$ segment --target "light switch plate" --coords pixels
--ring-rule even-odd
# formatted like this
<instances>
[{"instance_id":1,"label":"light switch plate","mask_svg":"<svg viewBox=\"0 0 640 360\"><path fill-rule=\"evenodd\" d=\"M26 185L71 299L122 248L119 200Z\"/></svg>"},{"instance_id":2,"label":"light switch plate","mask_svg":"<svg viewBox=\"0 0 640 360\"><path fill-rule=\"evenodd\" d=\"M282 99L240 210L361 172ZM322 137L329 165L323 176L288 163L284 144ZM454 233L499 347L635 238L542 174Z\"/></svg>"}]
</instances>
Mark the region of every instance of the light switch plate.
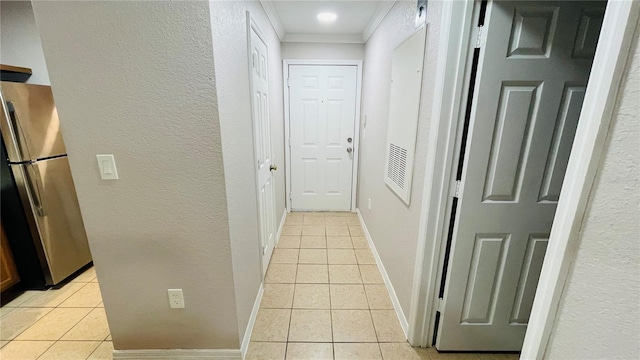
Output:
<instances>
[{"instance_id":1,"label":"light switch plate","mask_svg":"<svg viewBox=\"0 0 640 360\"><path fill-rule=\"evenodd\" d=\"M118 179L118 175L114 155L112 154L102 154L100 155L96 155L102 181L103 180L111 180Z\"/></svg>"}]
</instances>

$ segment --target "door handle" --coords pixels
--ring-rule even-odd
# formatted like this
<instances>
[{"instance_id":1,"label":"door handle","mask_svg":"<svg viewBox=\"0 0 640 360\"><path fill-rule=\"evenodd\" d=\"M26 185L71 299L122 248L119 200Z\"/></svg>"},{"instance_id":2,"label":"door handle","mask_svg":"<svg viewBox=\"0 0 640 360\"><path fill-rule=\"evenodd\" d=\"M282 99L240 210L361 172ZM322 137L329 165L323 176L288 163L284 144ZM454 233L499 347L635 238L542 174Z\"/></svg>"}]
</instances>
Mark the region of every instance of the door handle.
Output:
<instances>
[{"instance_id":1,"label":"door handle","mask_svg":"<svg viewBox=\"0 0 640 360\"><path fill-rule=\"evenodd\" d=\"M270 167L270 171L275 171L277 170L277 166L275 165L271 165Z\"/></svg>"},{"instance_id":2,"label":"door handle","mask_svg":"<svg viewBox=\"0 0 640 360\"><path fill-rule=\"evenodd\" d=\"M353 150L352 147L349 147L345 150L349 153L352 153Z\"/></svg>"},{"instance_id":3,"label":"door handle","mask_svg":"<svg viewBox=\"0 0 640 360\"><path fill-rule=\"evenodd\" d=\"M35 166L31 164L27 164L23 169L24 169L26 187L33 200L36 211L38 216L42 217L45 215L43 206L40 192L39 179L39 172ZM37 173L36 180L36 185L34 186L31 172L30 168L34 168Z\"/></svg>"},{"instance_id":4,"label":"door handle","mask_svg":"<svg viewBox=\"0 0 640 360\"><path fill-rule=\"evenodd\" d=\"M32 158L28 152L28 147L25 147L22 143L22 139L25 138L16 113L14 104L11 100L6 102L9 115L9 121L15 137L16 146L20 160L25 160L25 157L23 153L23 149L26 149L27 155L26 159L30 160Z\"/></svg>"}]
</instances>

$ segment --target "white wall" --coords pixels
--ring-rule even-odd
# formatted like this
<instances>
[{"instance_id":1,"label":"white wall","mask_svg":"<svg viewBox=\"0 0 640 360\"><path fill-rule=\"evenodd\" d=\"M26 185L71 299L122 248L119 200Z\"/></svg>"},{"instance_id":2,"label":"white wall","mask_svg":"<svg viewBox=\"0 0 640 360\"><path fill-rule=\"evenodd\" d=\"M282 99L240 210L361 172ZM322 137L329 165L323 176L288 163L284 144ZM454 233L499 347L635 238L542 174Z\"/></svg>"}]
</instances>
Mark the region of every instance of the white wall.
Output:
<instances>
[{"instance_id":1,"label":"white wall","mask_svg":"<svg viewBox=\"0 0 640 360\"><path fill-rule=\"evenodd\" d=\"M423 83L413 177L411 202L408 207L386 186L383 180L389 106L392 51L403 41L415 32L415 17L416 5L415 1L398 1L365 45L362 114L364 128L364 117L367 116L366 131L361 128L360 170L359 174L358 205L370 233L396 293L405 316L409 315L414 267L426 160L432 99L435 91L434 84L442 3L438 1L430 1L427 15L428 29ZM369 197L372 201L372 210L366 209Z\"/></svg>"},{"instance_id":2,"label":"white wall","mask_svg":"<svg viewBox=\"0 0 640 360\"><path fill-rule=\"evenodd\" d=\"M286 42L282 44L282 55L283 59L300 59L323 60L364 60L364 44L353 44L347 43L343 44L339 43L300 43Z\"/></svg>"},{"instance_id":3,"label":"white wall","mask_svg":"<svg viewBox=\"0 0 640 360\"><path fill-rule=\"evenodd\" d=\"M249 11L266 37L265 41L269 52L270 113L272 125L272 147L274 151L274 163L279 169L274 172L276 191L276 226L280 223L285 207L285 194L282 59L279 40L262 7L258 1L210 1L211 21L219 112L227 193L229 200L229 220L238 317L238 332L243 337L261 281L260 243L258 229L257 191L255 180L253 130L251 113L249 73L247 47L247 30L246 11Z\"/></svg>"},{"instance_id":4,"label":"white wall","mask_svg":"<svg viewBox=\"0 0 640 360\"><path fill-rule=\"evenodd\" d=\"M565 288L547 352L547 359L638 359L640 353L640 147L640 25L639 21L623 81L607 141L607 148L589 200L587 210L581 230L581 237L576 259Z\"/></svg>"},{"instance_id":5,"label":"white wall","mask_svg":"<svg viewBox=\"0 0 640 360\"><path fill-rule=\"evenodd\" d=\"M26 83L50 85L50 83L39 33L37 28L30 1L0 1L0 63L10 65L31 68L33 73Z\"/></svg>"},{"instance_id":6,"label":"white wall","mask_svg":"<svg viewBox=\"0 0 640 360\"><path fill-rule=\"evenodd\" d=\"M79 200L99 280L115 349L158 349L239 348L239 341L225 183L208 3L201 1L79 1L41 1L32 3L41 34ZM114 153L120 178L116 181L100 181L95 154ZM169 309L167 288L183 288L186 306L183 310Z\"/></svg>"}]
</instances>

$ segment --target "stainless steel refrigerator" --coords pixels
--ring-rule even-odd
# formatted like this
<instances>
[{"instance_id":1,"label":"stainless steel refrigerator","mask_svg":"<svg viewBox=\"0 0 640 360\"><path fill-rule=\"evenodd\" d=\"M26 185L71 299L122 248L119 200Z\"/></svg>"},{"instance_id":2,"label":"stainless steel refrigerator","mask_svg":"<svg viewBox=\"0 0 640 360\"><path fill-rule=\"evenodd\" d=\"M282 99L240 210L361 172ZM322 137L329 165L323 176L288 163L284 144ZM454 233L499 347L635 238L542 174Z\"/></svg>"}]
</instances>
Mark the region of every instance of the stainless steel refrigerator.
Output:
<instances>
[{"instance_id":1,"label":"stainless steel refrigerator","mask_svg":"<svg viewBox=\"0 0 640 360\"><path fill-rule=\"evenodd\" d=\"M64 143L60 129L58 116L51 89L47 86L8 82L0 82L2 106L1 121L1 131L6 147L9 165L14 176L45 278L48 285L57 284L87 264L92 260L65 149Z\"/></svg>"}]
</instances>

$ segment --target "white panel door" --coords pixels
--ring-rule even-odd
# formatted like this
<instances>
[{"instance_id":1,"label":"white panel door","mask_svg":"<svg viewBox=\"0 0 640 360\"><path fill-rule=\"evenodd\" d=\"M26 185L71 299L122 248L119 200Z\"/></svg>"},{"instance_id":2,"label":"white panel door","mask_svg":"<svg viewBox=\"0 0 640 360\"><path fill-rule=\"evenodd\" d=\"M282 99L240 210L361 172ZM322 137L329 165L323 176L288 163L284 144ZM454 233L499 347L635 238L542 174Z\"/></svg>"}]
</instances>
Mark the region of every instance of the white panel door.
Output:
<instances>
[{"instance_id":1,"label":"white panel door","mask_svg":"<svg viewBox=\"0 0 640 360\"><path fill-rule=\"evenodd\" d=\"M353 150L355 130L357 66L289 65L290 107L290 142L291 206L293 210L340 211L351 210L353 167Z\"/></svg>"},{"instance_id":2,"label":"white panel door","mask_svg":"<svg viewBox=\"0 0 640 360\"><path fill-rule=\"evenodd\" d=\"M250 41L251 55L250 53L252 105L254 128L254 143L258 188L258 204L261 248L262 256L263 277L266 272L276 239L275 192L272 173L273 167L273 161L271 143L271 126L269 112L269 105L268 66L267 62L268 54L266 45L252 27Z\"/></svg>"},{"instance_id":3,"label":"white panel door","mask_svg":"<svg viewBox=\"0 0 640 360\"><path fill-rule=\"evenodd\" d=\"M498 351L516 351L521 349L578 119L604 12L604 2L550 1L489 1L485 23L486 41L481 50L459 200L458 204L436 347L440 350Z\"/></svg>"}]
</instances>

